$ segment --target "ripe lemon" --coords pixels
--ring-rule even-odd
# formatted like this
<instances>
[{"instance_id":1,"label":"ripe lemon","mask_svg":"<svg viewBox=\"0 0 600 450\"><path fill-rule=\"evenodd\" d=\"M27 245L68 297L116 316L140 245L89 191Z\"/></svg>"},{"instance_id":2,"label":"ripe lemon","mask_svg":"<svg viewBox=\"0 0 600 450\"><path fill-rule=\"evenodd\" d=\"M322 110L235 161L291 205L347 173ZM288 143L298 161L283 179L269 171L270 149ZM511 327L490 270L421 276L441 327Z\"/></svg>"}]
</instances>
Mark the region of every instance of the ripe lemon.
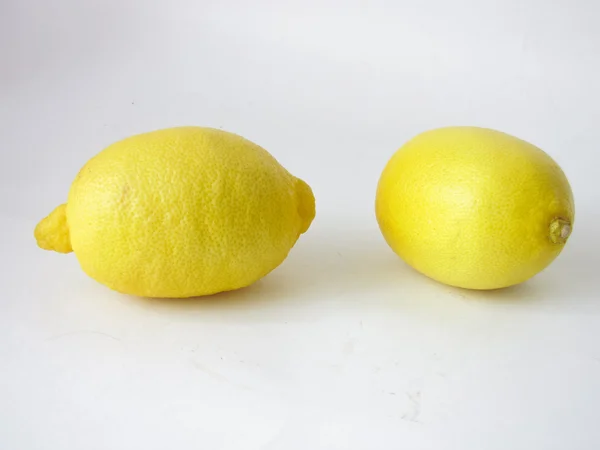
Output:
<instances>
[{"instance_id":1,"label":"ripe lemon","mask_svg":"<svg viewBox=\"0 0 600 450\"><path fill-rule=\"evenodd\" d=\"M498 131L473 127L449 127L426 132L414 138L397 151L385 168L378 184L376 203L376 214L382 232L389 246L413 268L438 281L463 288L492 289L514 285L530 278L550 264L563 248L571 232L574 219L574 203L570 186L562 170L546 153L529 143Z\"/></svg>"},{"instance_id":2,"label":"ripe lemon","mask_svg":"<svg viewBox=\"0 0 600 450\"><path fill-rule=\"evenodd\" d=\"M40 247L65 253L74 251L83 269L89 276L119 292L150 297L185 297L205 295L247 286L267 274L282 262L300 235L308 229L315 215L315 201L310 187L284 169L267 151L240 136L215 129L196 127L182 127L156 131L131 137L110 146L89 161L82 169L72 184L66 205L59 206L35 228L35 236Z\"/></svg>"}]
</instances>

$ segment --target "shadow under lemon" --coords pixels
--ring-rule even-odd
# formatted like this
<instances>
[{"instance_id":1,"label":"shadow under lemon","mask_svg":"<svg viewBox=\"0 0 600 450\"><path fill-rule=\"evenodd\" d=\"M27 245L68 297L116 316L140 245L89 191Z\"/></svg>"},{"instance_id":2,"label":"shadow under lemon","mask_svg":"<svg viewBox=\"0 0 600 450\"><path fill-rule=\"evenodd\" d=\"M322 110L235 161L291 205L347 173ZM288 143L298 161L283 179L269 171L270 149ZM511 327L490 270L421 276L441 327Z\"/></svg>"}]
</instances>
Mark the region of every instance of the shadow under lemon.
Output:
<instances>
[{"instance_id":1,"label":"shadow under lemon","mask_svg":"<svg viewBox=\"0 0 600 450\"><path fill-rule=\"evenodd\" d=\"M476 291L464 289L457 289L461 296L468 300L485 301L496 304L512 304L517 305L535 302L535 308L551 310L559 307L568 306L571 310L583 309L587 311L591 308L600 312L600 295L598 294L600 261L600 236L593 226L600 220L598 215L584 210L579 215L575 224L574 231L563 251L558 256L547 268L532 278L520 284L505 288L485 291Z\"/></svg>"},{"instance_id":2,"label":"shadow under lemon","mask_svg":"<svg viewBox=\"0 0 600 450\"><path fill-rule=\"evenodd\" d=\"M148 304L163 311L174 310L198 311L242 309L250 314L252 310L261 310L268 309L276 311L306 307L307 304L359 300L383 287L390 288L401 287L405 277L413 271L391 251L384 241L376 227L348 229L338 229L323 227L318 225L301 237L284 262L264 278L245 288L202 297L179 299L131 297L137 302Z\"/></svg>"},{"instance_id":3,"label":"shadow under lemon","mask_svg":"<svg viewBox=\"0 0 600 450\"><path fill-rule=\"evenodd\" d=\"M416 309L447 308L452 303L460 310L459 304L471 303L486 304L492 307L534 307L551 310L567 301L572 307L592 305L584 299L590 296L597 284L597 269L600 265L600 246L595 231L584 223L595 223L586 220L577 229L562 254L544 271L526 282L511 287L494 290L469 290L441 284L415 271L392 252L383 239L376 225L339 228L317 225L301 237L284 262L270 274L248 287L209 296L184 299L169 299L130 297L134 302L165 314L194 313L240 314L246 317L256 314L257 320L279 320L287 314L303 317L313 317L329 307L369 303L373 308L394 306L400 313Z\"/></svg>"}]
</instances>

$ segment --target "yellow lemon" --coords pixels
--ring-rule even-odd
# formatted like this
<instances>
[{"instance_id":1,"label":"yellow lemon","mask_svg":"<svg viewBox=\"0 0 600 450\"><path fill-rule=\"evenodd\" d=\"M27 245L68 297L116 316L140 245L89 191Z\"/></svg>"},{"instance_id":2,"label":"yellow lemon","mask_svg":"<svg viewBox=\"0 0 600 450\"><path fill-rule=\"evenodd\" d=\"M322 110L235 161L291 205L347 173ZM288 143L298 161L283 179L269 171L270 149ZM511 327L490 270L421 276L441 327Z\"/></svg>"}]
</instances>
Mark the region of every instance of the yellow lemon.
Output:
<instances>
[{"instance_id":1,"label":"yellow lemon","mask_svg":"<svg viewBox=\"0 0 600 450\"><path fill-rule=\"evenodd\" d=\"M426 132L414 138L397 151L385 168L378 185L376 204L376 214L382 232L390 247L413 268L438 281L463 288L492 289L514 285L528 279L548 266L562 250L572 230L574 218L574 203L570 186L562 170L546 153L529 143L498 131L474 127L449 127Z\"/></svg>"},{"instance_id":2,"label":"yellow lemon","mask_svg":"<svg viewBox=\"0 0 600 450\"><path fill-rule=\"evenodd\" d=\"M185 297L205 295L244 287L261 278L282 263L300 235L308 229L315 215L315 201L310 187L284 169L267 151L240 136L215 129L196 127L182 127L156 131L131 137L110 146L93 158L83 167L71 186L67 203L58 207L36 227L35 236L40 247L65 253L74 251L84 271L94 279L122 293L153 297Z\"/></svg>"}]
</instances>

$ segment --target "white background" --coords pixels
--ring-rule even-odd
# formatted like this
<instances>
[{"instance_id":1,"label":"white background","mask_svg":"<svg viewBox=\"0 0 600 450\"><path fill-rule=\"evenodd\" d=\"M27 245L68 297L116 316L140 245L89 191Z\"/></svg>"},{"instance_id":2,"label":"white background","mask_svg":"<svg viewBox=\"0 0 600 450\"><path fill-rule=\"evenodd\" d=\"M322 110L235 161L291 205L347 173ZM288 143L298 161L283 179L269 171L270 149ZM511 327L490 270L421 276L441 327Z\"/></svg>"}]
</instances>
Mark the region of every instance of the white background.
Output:
<instances>
[{"instance_id":1,"label":"white background","mask_svg":"<svg viewBox=\"0 0 600 450\"><path fill-rule=\"evenodd\" d=\"M229 1L3 0L0 5L0 448L15 450L129 450L133 449L288 450L384 449L435 450L590 450L600 448L600 340L598 126L600 117L600 6L595 0L413 1ZM65 200L71 180L88 159L110 143L138 132L187 124L220 127L240 134L269 149L289 171L311 183L317 199L318 217L281 267L249 289L202 299L164 301L118 295L83 275L74 257L37 250L32 234L36 222ZM496 292L473 292L443 286L414 273L388 249L379 233L373 211L375 186L386 161L403 142L423 130L445 125L477 125L499 129L535 143L559 161L573 185L578 212L574 232L564 252L547 271L521 286Z\"/></svg>"}]
</instances>

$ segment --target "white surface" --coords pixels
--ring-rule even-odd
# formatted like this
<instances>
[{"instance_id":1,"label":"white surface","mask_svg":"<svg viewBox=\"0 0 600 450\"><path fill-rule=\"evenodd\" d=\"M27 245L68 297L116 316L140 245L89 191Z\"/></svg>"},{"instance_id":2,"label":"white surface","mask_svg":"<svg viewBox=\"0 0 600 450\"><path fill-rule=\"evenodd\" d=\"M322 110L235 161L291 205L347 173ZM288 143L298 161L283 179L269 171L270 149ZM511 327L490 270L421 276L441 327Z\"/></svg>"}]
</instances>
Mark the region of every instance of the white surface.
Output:
<instances>
[{"instance_id":1,"label":"white surface","mask_svg":"<svg viewBox=\"0 0 600 450\"><path fill-rule=\"evenodd\" d=\"M598 121L600 115L598 2L432 0L424 2L308 1L82 1L5 0L0 7L1 279L0 326L0 448L15 450L128 450L132 449L289 450L372 449L449 450L590 450L600 448L600 351ZM36 221L65 199L70 183L83 163L105 146L133 133L182 124L212 125L242 134L270 150L289 170L312 184L318 201L318 217L280 268L250 289L203 299L183 301L146 300L117 295L83 275L73 255L63 256L37 249L31 234ZM397 146L424 129L453 124L488 126L514 134L543 147L562 165L573 186L578 210L574 233L563 254L548 270L523 286L496 292L469 292L439 285L411 271L387 248L380 235L373 214L374 189L381 170Z\"/></svg>"}]
</instances>

